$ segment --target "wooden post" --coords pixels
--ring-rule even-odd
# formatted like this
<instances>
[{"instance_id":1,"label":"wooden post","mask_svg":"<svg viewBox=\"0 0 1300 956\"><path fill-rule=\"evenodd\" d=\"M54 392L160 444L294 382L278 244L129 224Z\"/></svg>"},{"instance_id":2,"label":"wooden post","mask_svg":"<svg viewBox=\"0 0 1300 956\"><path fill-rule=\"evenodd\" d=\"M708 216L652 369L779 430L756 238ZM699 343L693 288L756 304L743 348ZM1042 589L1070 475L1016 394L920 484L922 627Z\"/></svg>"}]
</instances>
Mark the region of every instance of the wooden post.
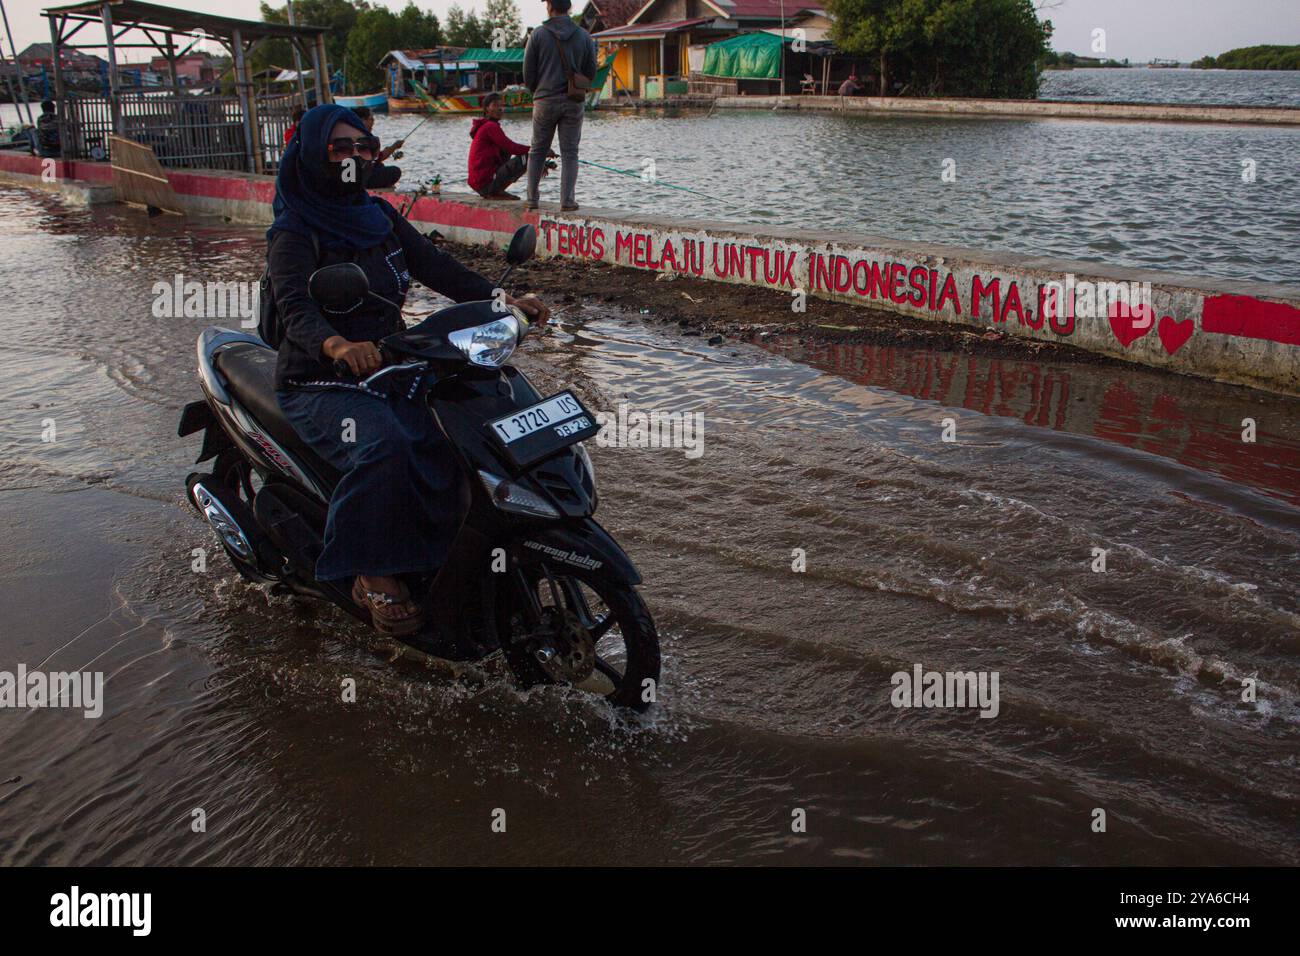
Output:
<instances>
[{"instance_id":1,"label":"wooden post","mask_svg":"<svg viewBox=\"0 0 1300 956\"><path fill-rule=\"evenodd\" d=\"M332 102L332 96L329 89L329 84L325 72L328 66L326 50L323 33L318 33L315 39L316 83L317 101L318 105Z\"/></svg>"},{"instance_id":2,"label":"wooden post","mask_svg":"<svg viewBox=\"0 0 1300 956\"><path fill-rule=\"evenodd\" d=\"M114 130L117 135L125 137L124 120L121 109L120 96L120 82L116 62L114 40L114 30L110 4L106 2L101 5L101 15L106 37L110 91L110 109Z\"/></svg>"},{"instance_id":3,"label":"wooden post","mask_svg":"<svg viewBox=\"0 0 1300 956\"><path fill-rule=\"evenodd\" d=\"M66 98L61 65L62 37L62 28L66 20L57 20L51 15L49 24L54 71L55 95L57 106L60 140L60 153L62 159L68 159L70 144L69 133L71 129L68 114L70 106Z\"/></svg>"},{"instance_id":4,"label":"wooden post","mask_svg":"<svg viewBox=\"0 0 1300 956\"><path fill-rule=\"evenodd\" d=\"M173 91L179 94L180 90L180 86L178 78L173 34L169 31L166 35L166 49L165 53L168 65L169 74Z\"/></svg>"},{"instance_id":5,"label":"wooden post","mask_svg":"<svg viewBox=\"0 0 1300 956\"><path fill-rule=\"evenodd\" d=\"M296 39L290 43L293 51L295 71L297 75L296 80L302 107L305 111L307 104L305 83L302 76L303 66L298 44ZM292 26L296 26L296 19L292 0L286 0L287 6L288 23Z\"/></svg>"},{"instance_id":6,"label":"wooden post","mask_svg":"<svg viewBox=\"0 0 1300 956\"><path fill-rule=\"evenodd\" d=\"M255 91L249 96L251 120L250 127L252 138L252 146L254 161L254 173L266 173L265 153L262 147L260 117Z\"/></svg>"},{"instance_id":7,"label":"wooden post","mask_svg":"<svg viewBox=\"0 0 1300 956\"><path fill-rule=\"evenodd\" d=\"M244 122L246 167L247 172L257 172L257 166L254 151L254 146L256 139L254 132L254 120L250 92L250 82L248 77L240 28L234 28L232 35L232 49L235 71L234 75L236 90Z\"/></svg>"},{"instance_id":8,"label":"wooden post","mask_svg":"<svg viewBox=\"0 0 1300 956\"><path fill-rule=\"evenodd\" d=\"M182 124L181 99L181 91L177 72L174 39L174 34L169 31L165 34L166 44L164 54L167 60L169 76L172 89L172 101L173 123L185 142L184 148L187 154L189 150L188 137L185 136Z\"/></svg>"}]
</instances>

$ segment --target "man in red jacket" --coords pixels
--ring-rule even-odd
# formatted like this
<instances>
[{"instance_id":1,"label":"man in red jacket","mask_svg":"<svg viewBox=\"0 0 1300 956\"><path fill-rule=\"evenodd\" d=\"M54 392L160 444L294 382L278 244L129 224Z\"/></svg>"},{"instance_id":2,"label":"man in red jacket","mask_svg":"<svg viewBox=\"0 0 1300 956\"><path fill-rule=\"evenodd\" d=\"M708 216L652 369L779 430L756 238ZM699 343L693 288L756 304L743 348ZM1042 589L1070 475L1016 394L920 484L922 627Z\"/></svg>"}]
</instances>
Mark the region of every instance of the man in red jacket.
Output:
<instances>
[{"instance_id":1,"label":"man in red jacket","mask_svg":"<svg viewBox=\"0 0 1300 956\"><path fill-rule=\"evenodd\" d=\"M470 133L472 142L469 154L467 183L483 198L516 200L520 198L505 190L526 172L529 146L512 141L501 128L500 119L504 112L504 106L499 93L489 93L484 98L482 107L485 115L474 120Z\"/></svg>"}]
</instances>

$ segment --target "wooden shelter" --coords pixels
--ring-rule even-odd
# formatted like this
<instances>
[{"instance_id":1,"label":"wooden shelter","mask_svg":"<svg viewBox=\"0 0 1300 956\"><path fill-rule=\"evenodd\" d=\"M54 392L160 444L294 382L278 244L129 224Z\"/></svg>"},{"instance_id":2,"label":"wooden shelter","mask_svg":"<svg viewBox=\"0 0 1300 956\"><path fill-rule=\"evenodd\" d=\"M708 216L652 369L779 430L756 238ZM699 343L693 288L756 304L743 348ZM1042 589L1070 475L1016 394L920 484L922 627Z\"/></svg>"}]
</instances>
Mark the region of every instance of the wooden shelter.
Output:
<instances>
[{"instance_id":1,"label":"wooden shelter","mask_svg":"<svg viewBox=\"0 0 1300 956\"><path fill-rule=\"evenodd\" d=\"M249 68L249 55L268 39L283 39L311 65L317 103L331 102L328 84L322 81L327 64L324 37L329 28L250 21L131 0L94 0L44 10L50 29L56 100L59 104L61 135L67 158L104 158L111 146L111 136L126 137L153 147L162 165L266 171L277 162L280 146L274 131L292 108L294 96L258 97ZM187 93L177 76L177 62L205 38L217 42L230 54L235 80L235 97ZM88 97L65 90L61 66L64 50L107 50L109 97ZM118 49L141 48L156 51L167 64L167 81L161 89L144 94L123 90L116 54ZM90 24L100 29L102 42L72 42Z\"/></svg>"}]
</instances>

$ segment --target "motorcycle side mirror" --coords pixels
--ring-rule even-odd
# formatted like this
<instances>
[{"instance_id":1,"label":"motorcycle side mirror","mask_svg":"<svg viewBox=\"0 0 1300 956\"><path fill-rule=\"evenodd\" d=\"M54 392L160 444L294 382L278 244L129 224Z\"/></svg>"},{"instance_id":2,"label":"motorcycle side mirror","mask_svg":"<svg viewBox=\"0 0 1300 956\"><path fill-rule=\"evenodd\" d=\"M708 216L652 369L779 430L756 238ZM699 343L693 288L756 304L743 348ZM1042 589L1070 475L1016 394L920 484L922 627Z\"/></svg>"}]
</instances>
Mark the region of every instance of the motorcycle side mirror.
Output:
<instances>
[{"instance_id":1,"label":"motorcycle side mirror","mask_svg":"<svg viewBox=\"0 0 1300 956\"><path fill-rule=\"evenodd\" d=\"M514 233L506 252L507 267L496 284L498 289L504 287L505 282L517 266L529 260L534 256L536 248L536 228L530 224L525 224Z\"/></svg>"},{"instance_id":2,"label":"motorcycle side mirror","mask_svg":"<svg viewBox=\"0 0 1300 956\"><path fill-rule=\"evenodd\" d=\"M325 266L312 273L308 281L309 296L319 305L336 312L347 311L369 295L368 279L363 269L355 263L348 262Z\"/></svg>"},{"instance_id":3,"label":"motorcycle side mirror","mask_svg":"<svg viewBox=\"0 0 1300 956\"><path fill-rule=\"evenodd\" d=\"M507 250L506 257L507 263L511 266L517 266L533 258L535 253L537 236L535 227L530 224L524 224L513 235Z\"/></svg>"}]
</instances>

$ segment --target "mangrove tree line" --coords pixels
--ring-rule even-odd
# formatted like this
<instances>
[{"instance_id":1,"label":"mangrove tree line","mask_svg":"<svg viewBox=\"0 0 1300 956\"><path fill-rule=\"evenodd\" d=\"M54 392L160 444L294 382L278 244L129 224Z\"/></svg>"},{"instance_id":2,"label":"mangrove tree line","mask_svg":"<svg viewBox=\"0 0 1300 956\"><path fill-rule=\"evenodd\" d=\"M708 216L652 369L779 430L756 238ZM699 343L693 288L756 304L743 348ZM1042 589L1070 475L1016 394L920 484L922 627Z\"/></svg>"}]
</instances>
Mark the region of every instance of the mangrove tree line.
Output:
<instances>
[{"instance_id":1,"label":"mangrove tree line","mask_svg":"<svg viewBox=\"0 0 1300 956\"><path fill-rule=\"evenodd\" d=\"M828 6L835 19L831 37L843 52L872 58L878 66L876 81L880 95L1022 98L1036 98L1042 60L1049 49L1052 23L1039 19L1033 0L829 0Z\"/></svg>"}]
</instances>

